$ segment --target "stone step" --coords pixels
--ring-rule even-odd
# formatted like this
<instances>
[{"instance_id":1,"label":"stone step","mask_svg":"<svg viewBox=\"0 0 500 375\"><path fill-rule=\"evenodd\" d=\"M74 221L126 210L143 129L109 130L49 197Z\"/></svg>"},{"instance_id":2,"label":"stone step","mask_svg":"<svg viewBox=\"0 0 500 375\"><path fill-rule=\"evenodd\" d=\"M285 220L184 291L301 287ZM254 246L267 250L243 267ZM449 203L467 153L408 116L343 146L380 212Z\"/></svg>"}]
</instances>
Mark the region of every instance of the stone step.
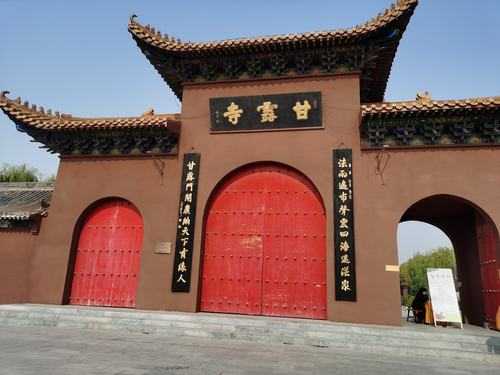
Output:
<instances>
[{"instance_id":1,"label":"stone step","mask_svg":"<svg viewBox=\"0 0 500 375\"><path fill-rule=\"evenodd\" d=\"M418 340L429 340L429 332L422 332L394 327L385 327L341 324L328 322L293 319L258 317L218 314L207 314L201 313L193 314L185 313L181 314L164 312L146 312L134 310L104 309L73 307L53 307L49 309L35 305L4 305L0 310L0 316L29 317L35 314L39 317L59 317L74 316L81 318L88 316L96 320L100 318L112 318L119 324L118 319L124 320L125 324L132 324L125 319L131 319L135 322L142 322L148 325L161 325L163 321L168 325L173 324L193 328L209 327L213 325L220 327L226 325L232 327L240 325L255 327L270 327L274 329L292 329L310 332L330 333L332 334L339 333L382 336L393 338L404 338ZM484 334L479 335L470 333L466 335L459 334L461 331L450 328L451 333L442 333L432 332L432 338L436 341L444 341L456 343L484 343Z\"/></svg>"},{"instance_id":2,"label":"stone step","mask_svg":"<svg viewBox=\"0 0 500 375\"><path fill-rule=\"evenodd\" d=\"M351 331L357 330L363 332L373 330L378 333L380 327L373 325L350 325L325 321L287 318L280 318L240 315L208 313L184 313L157 311L147 311L127 309L111 308L101 308L77 306L41 305L23 304L21 305L0 305L0 313L7 315L20 316L24 314L41 313L45 312L54 315L69 315L103 317L133 317L136 319L148 319L174 321L190 321L214 323L228 323L233 325L239 322L246 325L259 326L273 326L277 324L294 327L301 326L306 326L319 327L323 330L329 328L339 329L344 328ZM389 330L395 332L402 332L400 327L391 327L383 326L384 330ZM404 331L413 335L426 336L427 332L411 331ZM449 336L446 332L443 337Z\"/></svg>"},{"instance_id":3,"label":"stone step","mask_svg":"<svg viewBox=\"0 0 500 375\"><path fill-rule=\"evenodd\" d=\"M399 336L428 339L430 331L424 332L414 331L397 327L384 327L360 325L351 325L327 322L296 319L290 319L218 314L207 314L201 313L193 314L187 313L147 312L135 310L103 309L80 307L47 307L36 305L2 305L0 309L0 314L7 316L11 315L16 317L27 316L35 314L48 314L48 316L75 316L80 317L89 316L93 318L105 317L117 319L129 318L135 321L155 321L178 322L197 325L215 324L218 326L226 324L233 326L240 324L245 326L266 327L282 327L294 329L329 331L377 335L383 332L384 336L400 337ZM447 341L480 342L484 339L485 333L489 334L493 331L481 330L482 334L475 334L459 335L459 330L449 329L454 334L432 332L433 338Z\"/></svg>"},{"instance_id":4,"label":"stone step","mask_svg":"<svg viewBox=\"0 0 500 375\"><path fill-rule=\"evenodd\" d=\"M231 339L258 342L268 342L295 345L308 345L327 348L343 348L374 353L393 353L401 355L419 355L427 357L439 357L500 362L500 334L493 331L477 329L468 331L451 328L446 332L428 327L420 327L413 329L406 327L388 327L344 324L312 320L201 313L184 313L64 306L29 305L0 305L0 325L17 326L46 326L89 329L113 329L181 337L191 336L218 339Z\"/></svg>"},{"instance_id":5,"label":"stone step","mask_svg":"<svg viewBox=\"0 0 500 375\"><path fill-rule=\"evenodd\" d=\"M169 332L173 329L188 330L192 332L197 331L199 336L217 336L229 338L233 336L243 337L254 336L275 336L282 340L288 339L294 343L306 343L320 345L330 345L334 343L366 343L377 344L383 341L384 345L395 346L406 345L410 340L412 348L418 347L453 350L465 350L479 352L487 352L488 348L485 344L484 338L478 337L473 341L459 340L440 340L425 338L406 338L400 334L396 336L386 335L382 332L371 333L351 331L344 332L340 330L318 330L318 326L305 328L298 326L293 328L280 326L268 327L261 327L249 325L225 324L210 323L206 322L145 319L138 319L131 317L108 317L100 316L58 314L56 315L45 312L40 312L22 316L5 317L0 314L0 322L6 323L10 320L17 321L22 318L29 325L62 326L77 326L81 328L102 326L107 329L115 328L127 329L146 332Z\"/></svg>"},{"instance_id":6,"label":"stone step","mask_svg":"<svg viewBox=\"0 0 500 375\"><path fill-rule=\"evenodd\" d=\"M86 309L76 308L51 308L49 312L43 308L32 308L28 310L21 308L10 308L6 307L0 313L4 316L12 315L18 318L22 317L26 318L37 314L37 318L46 320L55 316L59 319L66 317L76 316L79 320L87 316L97 322L108 323L111 317L116 325L142 325L150 328L156 325L162 325L164 320L167 327L173 324L181 327L195 329L223 329L225 324L230 328L240 325L254 327L272 327L274 331L286 329L292 329L304 332L309 332L317 337L327 337L331 335L344 334L370 336L381 336L387 339L394 339L401 338L428 341L428 333L416 332L385 327L382 331L380 328L375 329L364 326L351 326L320 322L306 323L302 320L292 320L284 319L246 317L242 318L216 314L193 314L143 313L126 311ZM433 334L433 342L445 341L454 344L484 344L484 335ZM272 323L265 319L272 319Z\"/></svg>"}]
</instances>

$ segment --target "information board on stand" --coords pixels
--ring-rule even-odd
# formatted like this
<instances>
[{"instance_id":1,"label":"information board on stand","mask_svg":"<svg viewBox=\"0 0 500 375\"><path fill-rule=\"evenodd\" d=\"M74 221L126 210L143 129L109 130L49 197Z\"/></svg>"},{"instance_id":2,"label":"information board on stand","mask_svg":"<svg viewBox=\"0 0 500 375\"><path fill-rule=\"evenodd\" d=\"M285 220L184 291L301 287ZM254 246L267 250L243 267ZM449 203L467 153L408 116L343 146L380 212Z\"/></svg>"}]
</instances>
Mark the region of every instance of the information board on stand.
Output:
<instances>
[{"instance_id":1,"label":"information board on stand","mask_svg":"<svg viewBox=\"0 0 500 375\"><path fill-rule=\"evenodd\" d=\"M463 328L462 319L457 297L452 270L447 268L429 268L427 271L427 276L432 306L433 316L435 325L439 322L454 323L459 324L461 329Z\"/></svg>"}]
</instances>

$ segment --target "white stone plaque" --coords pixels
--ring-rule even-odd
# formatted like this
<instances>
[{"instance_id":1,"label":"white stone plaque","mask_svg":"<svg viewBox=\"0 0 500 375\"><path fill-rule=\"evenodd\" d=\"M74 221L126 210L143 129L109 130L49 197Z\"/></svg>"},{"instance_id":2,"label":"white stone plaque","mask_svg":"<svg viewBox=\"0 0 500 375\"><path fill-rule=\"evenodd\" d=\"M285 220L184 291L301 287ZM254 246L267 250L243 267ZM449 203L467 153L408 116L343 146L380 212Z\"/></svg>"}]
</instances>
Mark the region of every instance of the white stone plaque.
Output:
<instances>
[{"instance_id":1,"label":"white stone plaque","mask_svg":"<svg viewBox=\"0 0 500 375\"><path fill-rule=\"evenodd\" d=\"M155 253L158 254L169 254L171 253L172 243L170 242L158 242L156 245L155 249Z\"/></svg>"}]
</instances>

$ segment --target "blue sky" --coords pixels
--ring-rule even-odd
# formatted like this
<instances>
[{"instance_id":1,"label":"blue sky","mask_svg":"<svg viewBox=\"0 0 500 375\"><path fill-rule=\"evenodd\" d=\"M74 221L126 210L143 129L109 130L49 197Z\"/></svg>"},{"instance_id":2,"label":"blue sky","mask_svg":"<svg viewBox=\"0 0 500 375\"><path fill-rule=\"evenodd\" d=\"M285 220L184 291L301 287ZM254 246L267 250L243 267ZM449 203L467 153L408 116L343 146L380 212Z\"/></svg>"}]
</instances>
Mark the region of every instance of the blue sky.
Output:
<instances>
[{"instance_id":1,"label":"blue sky","mask_svg":"<svg viewBox=\"0 0 500 375\"><path fill-rule=\"evenodd\" d=\"M0 22L2 29L0 44L0 89L12 91L11 96L18 96L45 107L81 116L139 115L152 106L158 112L175 112L180 110L180 104L136 46L127 31L128 17L137 13L140 22L152 24L163 32L181 38L195 41L320 30L348 27L364 22L389 6L393 0L259 0L245 1L229 0L205 1L185 0L155 1L139 0L102 1L0 0ZM388 86L386 100L413 99L417 91L429 90L434 98L457 98L500 95L500 1L496 0L421 0L400 45ZM58 159L29 142L28 137L18 132L6 116L0 113L0 163L29 163L46 175L56 172Z\"/></svg>"}]
</instances>

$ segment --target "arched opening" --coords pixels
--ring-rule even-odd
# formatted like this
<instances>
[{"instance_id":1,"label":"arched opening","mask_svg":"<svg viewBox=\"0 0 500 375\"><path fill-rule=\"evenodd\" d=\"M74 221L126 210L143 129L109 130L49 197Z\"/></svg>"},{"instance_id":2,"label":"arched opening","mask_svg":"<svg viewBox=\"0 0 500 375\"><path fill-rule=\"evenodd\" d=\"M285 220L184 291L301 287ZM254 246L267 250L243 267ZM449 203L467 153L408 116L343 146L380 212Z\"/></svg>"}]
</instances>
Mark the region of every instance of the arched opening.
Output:
<instances>
[{"instance_id":1,"label":"arched opening","mask_svg":"<svg viewBox=\"0 0 500 375\"><path fill-rule=\"evenodd\" d=\"M85 210L78 221L74 235L72 255L69 270L67 300L68 304L95 306L122 307L135 308L143 238L143 223L142 216L134 205L126 200L118 198L108 198L95 203Z\"/></svg>"},{"instance_id":2,"label":"arched opening","mask_svg":"<svg viewBox=\"0 0 500 375\"><path fill-rule=\"evenodd\" d=\"M414 316L413 303L418 292L423 287L428 289L427 268L444 268L451 269L458 291L460 284L456 277L456 261L453 246L449 237L442 230L435 226L421 221L406 221L398 224L398 250L400 269L400 283L403 311L403 317L410 321L410 314ZM421 314L418 318L430 319L430 315ZM417 321L416 317L412 317Z\"/></svg>"},{"instance_id":3,"label":"arched opening","mask_svg":"<svg viewBox=\"0 0 500 375\"><path fill-rule=\"evenodd\" d=\"M472 203L464 199L449 195L436 195L421 200L409 207L401 218L400 223L415 221L427 223L440 229L450 239L454 252L456 263L456 278L459 289L460 304L466 323L481 325L487 323L494 324L497 309L500 304L500 283L498 271L500 249L498 233L495 225L485 212Z\"/></svg>"},{"instance_id":4,"label":"arched opening","mask_svg":"<svg viewBox=\"0 0 500 375\"><path fill-rule=\"evenodd\" d=\"M398 225L398 249L399 263L402 264L413 256L426 251L438 248L448 248L453 249L453 245L449 237L439 228L429 223L418 221L409 221L411 220L402 222Z\"/></svg>"},{"instance_id":5,"label":"arched opening","mask_svg":"<svg viewBox=\"0 0 500 375\"><path fill-rule=\"evenodd\" d=\"M221 181L212 194L205 213L200 300L200 311L260 315L326 319L326 223L325 210L319 193L310 181L298 171L278 163L258 163L243 167L231 173Z\"/></svg>"}]
</instances>

